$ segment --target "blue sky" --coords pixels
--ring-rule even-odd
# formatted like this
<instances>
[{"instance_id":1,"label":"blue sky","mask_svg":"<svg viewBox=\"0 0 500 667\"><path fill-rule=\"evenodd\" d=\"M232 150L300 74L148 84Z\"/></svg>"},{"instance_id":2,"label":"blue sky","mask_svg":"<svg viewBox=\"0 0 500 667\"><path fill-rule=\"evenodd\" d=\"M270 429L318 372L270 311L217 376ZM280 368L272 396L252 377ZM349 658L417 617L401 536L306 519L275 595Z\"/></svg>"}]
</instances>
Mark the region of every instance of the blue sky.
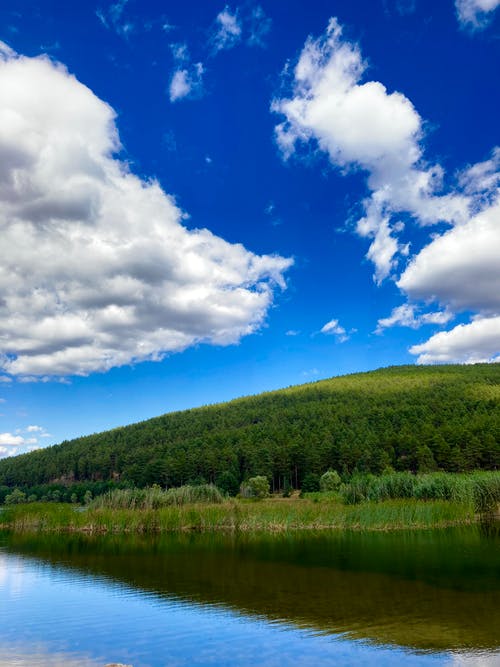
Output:
<instances>
[{"instance_id":1,"label":"blue sky","mask_svg":"<svg viewBox=\"0 0 500 667\"><path fill-rule=\"evenodd\" d=\"M500 0L369 0L175 3L131 0L62 3L4 0L0 8L0 218L2 233L0 259L0 457L171 411L336 375L396 364L493 361L500 360L500 161L498 69L500 44Z\"/></svg>"}]
</instances>

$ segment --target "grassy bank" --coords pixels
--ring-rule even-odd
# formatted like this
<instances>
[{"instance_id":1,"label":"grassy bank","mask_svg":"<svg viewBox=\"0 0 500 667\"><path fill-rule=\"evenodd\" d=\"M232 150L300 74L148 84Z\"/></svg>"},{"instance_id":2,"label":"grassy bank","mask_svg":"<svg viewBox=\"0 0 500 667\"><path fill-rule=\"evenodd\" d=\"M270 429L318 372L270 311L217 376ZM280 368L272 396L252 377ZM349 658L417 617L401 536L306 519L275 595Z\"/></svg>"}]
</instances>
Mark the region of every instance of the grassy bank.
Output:
<instances>
[{"instance_id":1,"label":"grassy bank","mask_svg":"<svg viewBox=\"0 0 500 667\"><path fill-rule=\"evenodd\" d=\"M480 472L463 474L435 473L416 475L392 472L384 475L355 475L343 483L337 473L329 473L329 483L334 486L329 491L306 493L295 492L289 497L274 496L259 500L226 497L214 485L185 486L166 490L156 486L143 489L115 489L93 499L85 506L75 504L26 502L24 494L17 492L8 497L9 502L0 513L0 527L17 530L54 531L161 533L179 531L265 531L270 532L296 530L389 530L431 528L468 524L497 513L500 503L500 472Z\"/></svg>"},{"instance_id":2,"label":"grassy bank","mask_svg":"<svg viewBox=\"0 0 500 667\"><path fill-rule=\"evenodd\" d=\"M269 499L257 502L238 500L227 500L221 503L199 503L167 506L156 509L118 509L102 507L77 508L68 504L46 503L35 503L4 508L0 515L0 528L22 531L91 532L122 533L129 532L152 533L182 531L260 531L277 532L299 530L347 529L352 530L387 530L433 528L467 524L478 519L471 504L443 500L421 501L410 499L387 500L379 502L366 501L355 505L345 505L339 502L324 499L320 502L310 499L291 498L287 499Z\"/></svg>"}]
</instances>

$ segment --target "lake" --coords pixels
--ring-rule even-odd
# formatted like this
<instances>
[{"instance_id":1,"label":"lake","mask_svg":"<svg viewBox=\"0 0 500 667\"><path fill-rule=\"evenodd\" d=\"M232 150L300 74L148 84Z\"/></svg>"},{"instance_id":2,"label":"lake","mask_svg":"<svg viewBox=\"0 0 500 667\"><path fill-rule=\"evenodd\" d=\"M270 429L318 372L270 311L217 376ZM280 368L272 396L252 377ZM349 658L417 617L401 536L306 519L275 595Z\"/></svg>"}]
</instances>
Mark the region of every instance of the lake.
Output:
<instances>
[{"instance_id":1,"label":"lake","mask_svg":"<svg viewBox=\"0 0 500 667\"><path fill-rule=\"evenodd\" d=\"M0 665L20 667L100 667L112 661L140 667L190 666L194 665L233 666L401 665L500 666L500 533L498 525L445 530L383 533L298 533L260 536L207 534L189 534L158 536L103 536L0 533Z\"/></svg>"}]
</instances>

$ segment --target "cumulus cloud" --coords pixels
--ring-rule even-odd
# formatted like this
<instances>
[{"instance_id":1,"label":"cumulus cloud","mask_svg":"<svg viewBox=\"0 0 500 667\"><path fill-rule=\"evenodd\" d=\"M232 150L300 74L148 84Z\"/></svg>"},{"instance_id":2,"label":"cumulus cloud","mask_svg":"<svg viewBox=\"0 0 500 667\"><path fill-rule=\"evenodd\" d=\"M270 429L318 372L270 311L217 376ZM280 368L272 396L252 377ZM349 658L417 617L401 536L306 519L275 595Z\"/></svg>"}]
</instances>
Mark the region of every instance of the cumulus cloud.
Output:
<instances>
[{"instance_id":1,"label":"cumulus cloud","mask_svg":"<svg viewBox=\"0 0 500 667\"><path fill-rule=\"evenodd\" d=\"M395 214L407 213L416 218L422 226L442 221L455 222L466 219L468 200L463 194L440 194L444 172L439 165L429 165L423 161L421 142L423 135L422 120L409 99L399 92L391 92L379 81L362 81L367 68L358 46L342 38L342 28L334 17L329 23L326 32L318 39L308 38L294 69L291 97L273 100L272 109L286 118L276 126L276 140L285 159L298 152L301 145L312 141L329 156L331 162L342 170L360 169L368 173L367 184L371 194L363 203L364 215L356 222L359 235L373 239L367 256L375 263L375 280L381 282L396 265L395 257L398 251L405 255L407 246L398 242L396 233L401 227L401 220L393 220Z\"/></svg>"},{"instance_id":2,"label":"cumulus cloud","mask_svg":"<svg viewBox=\"0 0 500 667\"><path fill-rule=\"evenodd\" d=\"M367 255L375 267L375 279L378 284L405 262L396 284L413 303L406 303L394 309L390 316L379 320L376 333L395 325L417 328L424 324L444 325L460 312L470 311L474 321L434 335L427 342L410 348L420 362L494 360L500 352L500 336L495 334L500 308L500 148L494 149L489 159L471 166L458 175L453 188L445 187L444 170L439 164L431 165L423 157L423 121L408 98L399 92L389 92L381 82L364 80L366 69L359 47L343 38L341 26L332 18L325 33L318 39L308 38L295 66L290 96L274 100L272 109L286 118L276 127L277 142L285 159L301 154L301 147L312 142L344 173L357 168L366 173L369 194L363 202L363 216L355 223L358 235L372 239ZM421 251L410 257L410 246L399 239L407 223L412 222L422 227L440 222L449 224L446 232L434 233ZM424 312L414 304L419 301L439 304L439 310Z\"/></svg>"},{"instance_id":3,"label":"cumulus cloud","mask_svg":"<svg viewBox=\"0 0 500 667\"><path fill-rule=\"evenodd\" d=\"M3 432L5 433L0 433L0 445L4 447L17 447L25 443L25 439L19 435L14 435L8 432Z\"/></svg>"},{"instance_id":4,"label":"cumulus cloud","mask_svg":"<svg viewBox=\"0 0 500 667\"><path fill-rule=\"evenodd\" d=\"M211 42L215 52L230 49L237 45L242 40L242 25L237 10L233 13L228 5L216 16L215 25L211 37Z\"/></svg>"},{"instance_id":5,"label":"cumulus cloud","mask_svg":"<svg viewBox=\"0 0 500 667\"><path fill-rule=\"evenodd\" d=\"M449 363L453 362L462 363L500 362L500 316L494 317L477 319L467 324L460 324L451 330L437 333L424 343L412 346L410 352L418 356L417 363L423 364L432 363Z\"/></svg>"},{"instance_id":6,"label":"cumulus cloud","mask_svg":"<svg viewBox=\"0 0 500 667\"><path fill-rule=\"evenodd\" d=\"M405 303L393 309L390 315L386 318L382 318L378 320L377 326L375 333L382 333L384 329L396 326L401 326L416 329L425 324L434 324L443 325L449 322L455 316L448 310L424 313L419 313L417 308L414 304Z\"/></svg>"},{"instance_id":7,"label":"cumulus cloud","mask_svg":"<svg viewBox=\"0 0 500 667\"><path fill-rule=\"evenodd\" d=\"M340 325L338 319L333 319L329 321L321 328L320 333L337 336L339 342L344 342L348 340L349 336L348 336L344 327Z\"/></svg>"},{"instance_id":8,"label":"cumulus cloud","mask_svg":"<svg viewBox=\"0 0 500 667\"><path fill-rule=\"evenodd\" d=\"M455 0L457 15L459 21L463 26L473 30L477 30L485 28L490 22L493 16L493 12L500 6L500 0Z\"/></svg>"},{"instance_id":9,"label":"cumulus cloud","mask_svg":"<svg viewBox=\"0 0 500 667\"><path fill-rule=\"evenodd\" d=\"M40 433L44 431L43 427L42 427L38 425L29 425L26 429L26 431L30 433L34 433L35 432Z\"/></svg>"},{"instance_id":10,"label":"cumulus cloud","mask_svg":"<svg viewBox=\"0 0 500 667\"><path fill-rule=\"evenodd\" d=\"M412 259L397 283L402 290L414 299L432 299L444 304L448 304L455 310L471 310L485 314L495 314L500 312L500 202L470 219L466 224L455 227L434 239Z\"/></svg>"},{"instance_id":11,"label":"cumulus cloud","mask_svg":"<svg viewBox=\"0 0 500 667\"><path fill-rule=\"evenodd\" d=\"M8 432L0 433L0 459L16 455L25 451L28 445L27 440L22 436Z\"/></svg>"},{"instance_id":12,"label":"cumulus cloud","mask_svg":"<svg viewBox=\"0 0 500 667\"><path fill-rule=\"evenodd\" d=\"M450 331L437 334L425 343L411 347L410 351L418 356L419 363L452 361L469 362L499 360L500 350L500 200L473 217L465 224L454 228L435 238L414 257L396 284L412 298L438 302L457 312L470 311L477 314L477 319L466 325L461 324Z\"/></svg>"},{"instance_id":13,"label":"cumulus cloud","mask_svg":"<svg viewBox=\"0 0 500 667\"><path fill-rule=\"evenodd\" d=\"M0 458L4 458L8 456L12 456L32 451L41 447L39 438L52 438L51 434L47 432L44 427L36 425L27 426L29 427L16 429L14 434L8 432L0 433Z\"/></svg>"},{"instance_id":14,"label":"cumulus cloud","mask_svg":"<svg viewBox=\"0 0 500 667\"><path fill-rule=\"evenodd\" d=\"M293 261L276 255L255 255L239 244L230 244L205 229L188 229L182 224L186 216L155 180L140 180L115 156L120 146L114 111L60 65L44 57L30 58L15 55L3 48L0 64L0 223L2 231L0 250L0 369L9 376L47 376L84 375L137 361L161 359L166 353L177 352L198 343L232 344L263 325L276 286L285 287L283 274Z\"/></svg>"}]
</instances>

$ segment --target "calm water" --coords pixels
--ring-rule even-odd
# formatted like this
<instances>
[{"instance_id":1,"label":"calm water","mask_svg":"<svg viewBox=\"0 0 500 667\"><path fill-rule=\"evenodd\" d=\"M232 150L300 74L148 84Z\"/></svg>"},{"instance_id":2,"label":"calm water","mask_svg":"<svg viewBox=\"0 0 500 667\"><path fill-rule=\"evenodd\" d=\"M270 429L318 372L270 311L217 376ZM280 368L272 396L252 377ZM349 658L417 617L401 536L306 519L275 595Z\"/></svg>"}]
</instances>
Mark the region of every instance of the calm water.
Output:
<instances>
[{"instance_id":1,"label":"calm water","mask_svg":"<svg viewBox=\"0 0 500 667\"><path fill-rule=\"evenodd\" d=\"M500 534L497 527L433 532L270 536L263 537L207 535L145 537L27 536L0 534L0 666L100 667L109 662L120 662L139 667L210 665L236 666L399 665L500 666Z\"/></svg>"}]
</instances>

